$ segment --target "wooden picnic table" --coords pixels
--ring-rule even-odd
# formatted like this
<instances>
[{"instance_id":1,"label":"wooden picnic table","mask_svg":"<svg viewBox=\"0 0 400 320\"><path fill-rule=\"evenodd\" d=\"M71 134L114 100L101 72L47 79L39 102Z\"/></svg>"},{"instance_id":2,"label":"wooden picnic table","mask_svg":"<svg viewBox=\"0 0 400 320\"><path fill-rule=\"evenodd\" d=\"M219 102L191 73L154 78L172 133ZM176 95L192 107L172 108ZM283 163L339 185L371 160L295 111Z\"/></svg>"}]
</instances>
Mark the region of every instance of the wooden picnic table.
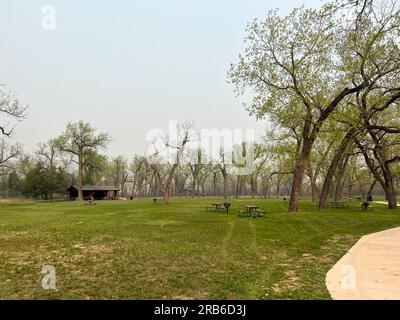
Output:
<instances>
[{"instance_id":1,"label":"wooden picnic table","mask_svg":"<svg viewBox=\"0 0 400 320\"><path fill-rule=\"evenodd\" d=\"M244 207L251 217L256 218L257 218L258 214L257 213L257 209L259 209L259 206L251 205L245 205Z\"/></svg>"},{"instance_id":2,"label":"wooden picnic table","mask_svg":"<svg viewBox=\"0 0 400 320\"><path fill-rule=\"evenodd\" d=\"M85 204L90 205L95 205L96 203L94 199L92 198L86 198L85 200Z\"/></svg>"},{"instance_id":3,"label":"wooden picnic table","mask_svg":"<svg viewBox=\"0 0 400 320\"><path fill-rule=\"evenodd\" d=\"M348 207L348 203L345 202L347 201L340 201L334 202L336 201L330 201L330 205L331 207L336 209L340 208L344 208Z\"/></svg>"}]
</instances>

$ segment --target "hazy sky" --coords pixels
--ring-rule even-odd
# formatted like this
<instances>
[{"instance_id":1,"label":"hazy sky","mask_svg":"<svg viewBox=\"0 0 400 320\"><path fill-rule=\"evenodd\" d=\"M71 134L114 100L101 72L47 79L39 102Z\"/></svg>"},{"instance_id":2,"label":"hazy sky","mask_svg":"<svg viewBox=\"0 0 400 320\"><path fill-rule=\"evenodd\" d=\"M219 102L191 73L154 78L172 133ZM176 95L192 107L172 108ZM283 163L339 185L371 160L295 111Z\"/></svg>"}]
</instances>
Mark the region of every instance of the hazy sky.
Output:
<instances>
[{"instance_id":1,"label":"hazy sky","mask_svg":"<svg viewBox=\"0 0 400 320\"><path fill-rule=\"evenodd\" d=\"M5 83L29 108L29 117L17 126L13 140L22 141L28 150L33 150L36 144L61 134L67 121L88 120L95 128L109 132L114 139L108 150L111 155L121 154L130 157L136 153L143 153L147 145L145 138L147 131L153 128L167 128L169 120L185 121L194 120L197 128L237 129L256 128L259 135L266 124L248 116L242 105L243 99L235 97L232 86L226 84L226 74L230 64L237 61L237 56L243 49L246 23L256 17L262 18L269 9L280 8L282 15L298 5L318 6L321 0L165 0L123 0L117 1L79 0L2 0L0 15L0 83ZM56 10L56 30L46 30L42 28L42 7L51 4Z\"/></svg>"}]
</instances>

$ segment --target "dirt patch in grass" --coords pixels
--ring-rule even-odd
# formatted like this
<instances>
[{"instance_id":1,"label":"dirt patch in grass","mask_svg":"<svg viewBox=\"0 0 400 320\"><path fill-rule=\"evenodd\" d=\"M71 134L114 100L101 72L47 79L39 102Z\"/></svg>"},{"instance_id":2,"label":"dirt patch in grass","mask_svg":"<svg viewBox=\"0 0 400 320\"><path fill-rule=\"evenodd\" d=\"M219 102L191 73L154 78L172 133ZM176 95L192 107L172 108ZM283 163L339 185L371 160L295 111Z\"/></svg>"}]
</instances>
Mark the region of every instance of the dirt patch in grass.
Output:
<instances>
[{"instance_id":1,"label":"dirt patch in grass","mask_svg":"<svg viewBox=\"0 0 400 320\"><path fill-rule=\"evenodd\" d=\"M181 225L186 224L182 221L168 220L151 220L153 221L148 221L141 223L147 225L158 226L162 227L172 225Z\"/></svg>"},{"instance_id":2,"label":"dirt patch in grass","mask_svg":"<svg viewBox=\"0 0 400 320\"><path fill-rule=\"evenodd\" d=\"M28 234L28 232L26 231L12 231L10 232L0 233L0 239L10 239L23 236Z\"/></svg>"},{"instance_id":3,"label":"dirt patch in grass","mask_svg":"<svg viewBox=\"0 0 400 320\"><path fill-rule=\"evenodd\" d=\"M301 286L300 278L295 270L289 270L285 271L285 276L284 280L278 283L273 284L272 289L275 293L288 292L294 291L300 288Z\"/></svg>"}]
</instances>

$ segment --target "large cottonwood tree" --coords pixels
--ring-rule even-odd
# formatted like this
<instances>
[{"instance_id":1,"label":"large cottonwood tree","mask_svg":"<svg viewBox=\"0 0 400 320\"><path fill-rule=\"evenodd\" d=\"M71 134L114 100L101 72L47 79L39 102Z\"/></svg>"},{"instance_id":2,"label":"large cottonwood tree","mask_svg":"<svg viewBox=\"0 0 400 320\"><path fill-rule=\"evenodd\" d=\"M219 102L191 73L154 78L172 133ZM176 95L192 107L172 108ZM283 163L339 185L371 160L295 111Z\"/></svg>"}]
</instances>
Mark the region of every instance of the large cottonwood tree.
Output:
<instances>
[{"instance_id":1,"label":"large cottonwood tree","mask_svg":"<svg viewBox=\"0 0 400 320\"><path fill-rule=\"evenodd\" d=\"M340 1L327 4L318 10L299 8L294 10L287 16L283 17L278 15L277 11L270 11L264 21L255 20L248 25L247 48L236 65L232 65L229 74L229 80L235 85L238 92L242 93L250 89L253 95L253 100L247 107L250 113L262 118L283 113L288 115L287 122L293 121L300 124L301 140L300 150L295 162L289 207L289 211L294 212L298 210L299 198L304 176L310 157L313 146L326 122L335 111L343 105L346 98L355 94L381 77L381 73L372 69L365 78L365 70L380 60L379 49L383 38L389 39L395 33L389 29L390 22L385 22L383 28L377 28L378 23L361 37L360 25L366 15L370 17L373 13L370 8L374 5L369 1Z\"/></svg>"},{"instance_id":2,"label":"large cottonwood tree","mask_svg":"<svg viewBox=\"0 0 400 320\"><path fill-rule=\"evenodd\" d=\"M85 157L89 154L105 148L111 140L109 134L104 132L98 133L96 131L90 124L80 120L78 123L68 123L64 132L61 136L54 140L54 143L60 151L68 153L71 155L72 161L78 165L78 199L83 201L83 192L82 194L84 166L87 164Z\"/></svg>"}]
</instances>

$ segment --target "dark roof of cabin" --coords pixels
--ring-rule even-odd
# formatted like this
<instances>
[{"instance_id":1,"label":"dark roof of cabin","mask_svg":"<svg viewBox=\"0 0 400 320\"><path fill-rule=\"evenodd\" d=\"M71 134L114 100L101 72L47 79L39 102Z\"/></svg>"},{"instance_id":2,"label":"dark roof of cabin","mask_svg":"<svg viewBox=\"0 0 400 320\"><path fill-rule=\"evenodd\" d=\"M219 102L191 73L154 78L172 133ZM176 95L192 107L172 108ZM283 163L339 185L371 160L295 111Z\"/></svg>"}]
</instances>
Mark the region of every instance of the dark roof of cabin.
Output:
<instances>
[{"instance_id":1,"label":"dark roof of cabin","mask_svg":"<svg viewBox=\"0 0 400 320\"><path fill-rule=\"evenodd\" d=\"M97 186L85 185L82 187L82 191L117 191L121 190L117 187L115 186ZM74 189L78 190L78 187L74 185L68 188L67 191L71 191L69 190Z\"/></svg>"}]
</instances>

